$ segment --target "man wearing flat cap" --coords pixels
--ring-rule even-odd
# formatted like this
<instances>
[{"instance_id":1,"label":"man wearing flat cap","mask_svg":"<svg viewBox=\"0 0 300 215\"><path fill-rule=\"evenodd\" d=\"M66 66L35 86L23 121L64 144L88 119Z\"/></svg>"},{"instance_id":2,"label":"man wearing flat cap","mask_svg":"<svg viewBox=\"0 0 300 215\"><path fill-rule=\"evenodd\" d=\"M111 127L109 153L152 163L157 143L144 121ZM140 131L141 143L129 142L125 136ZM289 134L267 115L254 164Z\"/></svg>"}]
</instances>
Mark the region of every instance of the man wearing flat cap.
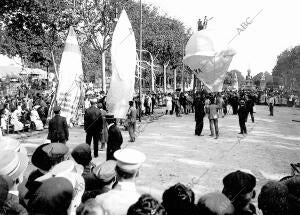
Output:
<instances>
[{"instance_id":1,"label":"man wearing flat cap","mask_svg":"<svg viewBox=\"0 0 300 215\"><path fill-rule=\"evenodd\" d=\"M251 202L252 199L255 198L255 191L254 189L256 185L256 178L252 174L248 173L238 170L229 174L223 178L223 183L224 187L222 191L223 194L227 196L232 203L235 208L236 215L237 214L242 215L246 215L256 214L256 208Z\"/></svg>"},{"instance_id":2,"label":"man wearing flat cap","mask_svg":"<svg viewBox=\"0 0 300 215\"><path fill-rule=\"evenodd\" d=\"M60 112L61 108L59 106L55 106L53 109L55 115L49 122L49 127L48 129L49 131L47 139L51 140L52 143L66 143L66 140L67 142L69 138L69 134L67 122L65 117L60 116Z\"/></svg>"},{"instance_id":3,"label":"man wearing flat cap","mask_svg":"<svg viewBox=\"0 0 300 215\"><path fill-rule=\"evenodd\" d=\"M118 182L114 188L108 192L97 196L96 198L97 204L101 205L108 215L122 215L126 214L129 207L136 202L140 196L136 189L135 183L135 179L137 176L142 163L145 161L146 157L143 153L133 149L121 149L115 152L114 155L117 161L116 171L117 175L117 180Z\"/></svg>"},{"instance_id":4,"label":"man wearing flat cap","mask_svg":"<svg viewBox=\"0 0 300 215\"><path fill-rule=\"evenodd\" d=\"M102 126L103 124L102 119L101 112L99 108L97 108L97 99L93 99L90 101L92 106L85 111L84 120L84 129L86 132L86 143L89 145L91 145L92 138L93 139L94 151L94 157L98 157L98 146L100 139L100 133L102 130Z\"/></svg>"}]
</instances>

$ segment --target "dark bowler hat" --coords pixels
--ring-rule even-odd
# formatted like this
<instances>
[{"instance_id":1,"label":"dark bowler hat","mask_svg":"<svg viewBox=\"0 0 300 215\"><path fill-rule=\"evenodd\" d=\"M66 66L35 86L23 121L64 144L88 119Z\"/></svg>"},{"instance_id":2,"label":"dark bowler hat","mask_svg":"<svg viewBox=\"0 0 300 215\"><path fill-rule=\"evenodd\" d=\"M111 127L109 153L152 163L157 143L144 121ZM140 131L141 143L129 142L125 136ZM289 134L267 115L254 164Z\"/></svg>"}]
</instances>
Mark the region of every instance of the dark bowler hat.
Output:
<instances>
[{"instance_id":1,"label":"dark bowler hat","mask_svg":"<svg viewBox=\"0 0 300 215\"><path fill-rule=\"evenodd\" d=\"M89 164L91 162L92 158L91 153L91 149L89 145L85 143L84 144L80 144L76 146L73 150L71 154L74 159L77 163L82 165L85 166Z\"/></svg>"},{"instance_id":2,"label":"dark bowler hat","mask_svg":"<svg viewBox=\"0 0 300 215\"><path fill-rule=\"evenodd\" d=\"M113 117L115 116L111 114L108 114L104 116L106 117L104 118L112 120L116 118Z\"/></svg>"},{"instance_id":3,"label":"dark bowler hat","mask_svg":"<svg viewBox=\"0 0 300 215\"><path fill-rule=\"evenodd\" d=\"M55 106L53 109L53 110L55 113L60 111L61 109L61 107L59 106Z\"/></svg>"},{"instance_id":4,"label":"dark bowler hat","mask_svg":"<svg viewBox=\"0 0 300 215\"><path fill-rule=\"evenodd\" d=\"M47 152L44 151L43 148L44 147L50 144L48 143L44 144L43 144L37 147L32 156L31 159L32 164L38 168L45 171L49 171L50 170L52 166L51 164L51 160L47 153Z\"/></svg>"}]
</instances>

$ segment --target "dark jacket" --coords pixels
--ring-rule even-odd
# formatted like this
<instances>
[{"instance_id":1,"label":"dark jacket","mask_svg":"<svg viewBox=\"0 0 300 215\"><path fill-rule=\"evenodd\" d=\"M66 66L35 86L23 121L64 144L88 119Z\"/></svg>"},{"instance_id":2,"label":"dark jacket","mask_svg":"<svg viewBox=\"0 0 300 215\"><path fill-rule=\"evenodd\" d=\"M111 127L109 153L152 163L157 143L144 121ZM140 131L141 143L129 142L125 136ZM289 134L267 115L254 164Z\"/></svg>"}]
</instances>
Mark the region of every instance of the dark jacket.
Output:
<instances>
[{"instance_id":1,"label":"dark jacket","mask_svg":"<svg viewBox=\"0 0 300 215\"><path fill-rule=\"evenodd\" d=\"M108 134L107 151L107 160L115 160L114 155L113 157L114 152L121 148L121 144L123 143L123 140L121 132L119 128L114 124L108 129Z\"/></svg>"},{"instance_id":2,"label":"dark jacket","mask_svg":"<svg viewBox=\"0 0 300 215\"><path fill-rule=\"evenodd\" d=\"M194 103L195 107L195 121L200 120L202 120L205 115L204 103L200 98L196 98Z\"/></svg>"},{"instance_id":3,"label":"dark jacket","mask_svg":"<svg viewBox=\"0 0 300 215\"><path fill-rule=\"evenodd\" d=\"M240 105L238 110L238 114L239 118L247 118L248 114L248 110L249 111L247 106L245 105Z\"/></svg>"},{"instance_id":4,"label":"dark jacket","mask_svg":"<svg viewBox=\"0 0 300 215\"><path fill-rule=\"evenodd\" d=\"M103 125L101 113L101 110L94 106L92 106L85 111L84 120L84 127L85 131L89 133L100 132L102 129Z\"/></svg>"},{"instance_id":5,"label":"dark jacket","mask_svg":"<svg viewBox=\"0 0 300 215\"><path fill-rule=\"evenodd\" d=\"M2 209L0 209L0 213L12 215L28 215L28 213L26 209L19 203L19 197L13 194L11 194L9 193L5 202Z\"/></svg>"},{"instance_id":6,"label":"dark jacket","mask_svg":"<svg viewBox=\"0 0 300 215\"><path fill-rule=\"evenodd\" d=\"M47 139L50 139L52 143L53 142L64 142L68 140L69 138L69 134L68 127L67 123L66 118L59 115L55 115L49 122L49 127L48 129L49 131Z\"/></svg>"}]
</instances>

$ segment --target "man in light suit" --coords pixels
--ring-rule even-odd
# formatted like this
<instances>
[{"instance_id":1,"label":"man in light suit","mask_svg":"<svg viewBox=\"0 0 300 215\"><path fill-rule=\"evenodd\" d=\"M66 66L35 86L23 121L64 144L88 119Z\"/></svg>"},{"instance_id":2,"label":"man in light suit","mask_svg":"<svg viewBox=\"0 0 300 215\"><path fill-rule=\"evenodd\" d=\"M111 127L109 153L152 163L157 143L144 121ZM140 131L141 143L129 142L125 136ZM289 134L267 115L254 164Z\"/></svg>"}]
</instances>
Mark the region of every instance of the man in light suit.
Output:
<instances>
[{"instance_id":1,"label":"man in light suit","mask_svg":"<svg viewBox=\"0 0 300 215\"><path fill-rule=\"evenodd\" d=\"M136 121L137 110L136 109L133 104L133 101L129 101L129 106L130 106L127 114L128 124L128 129L130 138L130 142L134 142L135 140Z\"/></svg>"}]
</instances>

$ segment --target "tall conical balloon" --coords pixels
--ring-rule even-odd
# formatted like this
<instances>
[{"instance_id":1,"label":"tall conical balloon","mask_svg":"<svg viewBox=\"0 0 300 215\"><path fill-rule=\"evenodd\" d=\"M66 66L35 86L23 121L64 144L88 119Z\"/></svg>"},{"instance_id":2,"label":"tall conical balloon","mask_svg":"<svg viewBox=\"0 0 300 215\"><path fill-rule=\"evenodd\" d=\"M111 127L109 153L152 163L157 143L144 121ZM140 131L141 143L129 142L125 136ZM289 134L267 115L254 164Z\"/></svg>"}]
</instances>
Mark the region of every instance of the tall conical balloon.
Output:
<instances>
[{"instance_id":1,"label":"tall conical balloon","mask_svg":"<svg viewBox=\"0 0 300 215\"><path fill-rule=\"evenodd\" d=\"M81 94L82 85L83 81L83 72L82 65L80 48L78 42L76 38L76 34L73 28L74 27L70 27L68 36L66 40L64 49L61 60L59 71L59 80L57 92L57 105L61 106L61 115L67 118L68 125L72 118L76 117L78 109L79 101Z\"/></svg>"},{"instance_id":2,"label":"tall conical balloon","mask_svg":"<svg viewBox=\"0 0 300 215\"><path fill-rule=\"evenodd\" d=\"M108 111L113 114L117 118L125 118L128 110L129 106L128 102L133 99L135 79L136 61L136 43L134 33L129 19L125 10L123 10L121 14L113 34L112 41L111 54L112 70L112 74L109 91L108 92L107 99Z\"/></svg>"}]
</instances>

